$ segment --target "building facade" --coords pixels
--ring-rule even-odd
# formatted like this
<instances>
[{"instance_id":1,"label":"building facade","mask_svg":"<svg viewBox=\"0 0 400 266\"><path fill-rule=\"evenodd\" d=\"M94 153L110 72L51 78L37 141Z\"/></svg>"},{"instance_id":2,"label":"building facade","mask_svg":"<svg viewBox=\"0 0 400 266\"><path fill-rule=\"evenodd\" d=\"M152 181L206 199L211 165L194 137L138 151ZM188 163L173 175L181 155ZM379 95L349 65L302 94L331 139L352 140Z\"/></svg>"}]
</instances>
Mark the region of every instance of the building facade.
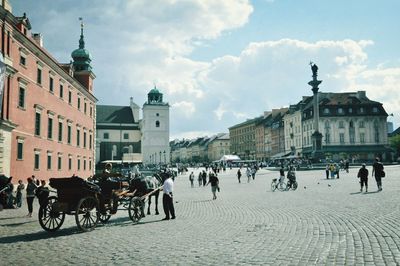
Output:
<instances>
[{"instance_id":1,"label":"building facade","mask_svg":"<svg viewBox=\"0 0 400 266\"><path fill-rule=\"evenodd\" d=\"M66 64L59 63L44 49L41 35L31 32L32 28L27 16L17 17L12 14L8 1L2 1L0 12L2 22L1 49L6 67L6 74L3 98L1 128L2 151L1 158L2 171L16 178L25 178L34 175L41 179L70 176L74 174L84 177L92 175L94 171L94 136L96 111L95 107L96 99L93 93L93 81L96 77L92 71L90 53L86 50L82 25L78 48L71 53L74 62Z\"/></svg>"},{"instance_id":2,"label":"building facade","mask_svg":"<svg viewBox=\"0 0 400 266\"><path fill-rule=\"evenodd\" d=\"M259 117L253 119L249 119L246 121L239 124L233 126L229 128L230 141L230 145L232 154L238 155L242 159L255 159L256 150L255 139L255 131L256 123L259 119Z\"/></svg>"},{"instance_id":3,"label":"building facade","mask_svg":"<svg viewBox=\"0 0 400 266\"><path fill-rule=\"evenodd\" d=\"M139 115L140 107L133 102L133 98L131 97L129 106L97 105L96 128L96 145L96 163L103 162L108 160L119 161L127 163L142 163L141 144L141 132L139 126Z\"/></svg>"},{"instance_id":4,"label":"building facade","mask_svg":"<svg viewBox=\"0 0 400 266\"><path fill-rule=\"evenodd\" d=\"M207 154L208 160L212 162L213 161L220 160L223 155L229 155L230 153L230 139L229 134L225 133L220 133L210 138L210 139L207 143Z\"/></svg>"},{"instance_id":5,"label":"building facade","mask_svg":"<svg viewBox=\"0 0 400 266\"><path fill-rule=\"evenodd\" d=\"M163 101L163 95L156 87L148 93L148 100L143 106L143 118L140 126L142 134L142 151L143 163L148 164L170 163L169 130L169 104Z\"/></svg>"},{"instance_id":6,"label":"building facade","mask_svg":"<svg viewBox=\"0 0 400 266\"><path fill-rule=\"evenodd\" d=\"M370 100L366 95L365 91L358 91L349 93L319 93L319 117L319 130L323 135L323 140L322 145L324 154L335 159L346 157L365 160L371 160L378 156L385 160L388 151L387 114L383 107L382 103ZM302 111L303 129L303 154L307 156L312 148L311 135L314 130L312 124L313 112L311 100L306 102Z\"/></svg>"}]
</instances>

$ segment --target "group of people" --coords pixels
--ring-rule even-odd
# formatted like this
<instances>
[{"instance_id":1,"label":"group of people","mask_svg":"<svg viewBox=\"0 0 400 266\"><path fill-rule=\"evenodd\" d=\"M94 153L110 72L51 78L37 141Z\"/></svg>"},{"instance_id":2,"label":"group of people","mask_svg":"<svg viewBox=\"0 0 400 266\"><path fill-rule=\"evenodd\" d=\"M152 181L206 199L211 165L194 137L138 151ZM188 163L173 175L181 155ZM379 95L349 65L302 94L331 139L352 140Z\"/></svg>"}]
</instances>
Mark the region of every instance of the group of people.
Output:
<instances>
[{"instance_id":1,"label":"group of people","mask_svg":"<svg viewBox=\"0 0 400 266\"><path fill-rule=\"evenodd\" d=\"M32 217L33 209L33 203L36 196L39 200L39 204L41 205L45 204L49 194L49 190L46 186L46 180L39 180L33 175L27 178L27 183L26 187L22 180L18 180L18 184L16 188L14 197L14 186L11 181L13 177L10 177L10 182L6 190L4 191L5 195L5 208L22 208L22 194L25 189L26 193L26 196L28 211L27 217Z\"/></svg>"},{"instance_id":2,"label":"group of people","mask_svg":"<svg viewBox=\"0 0 400 266\"><path fill-rule=\"evenodd\" d=\"M385 177L384 167L382 163L380 162L379 158L376 158L374 163L372 166L372 176L375 177L376 183L377 183L378 191L382 191L382 178ZM361 168L360 168L357 176L360 180L359 182L361 187L359 192L363 192L363 188L365 187L365 192L368 192L368 180L369 172L367 168L365 163L363 163Z\"/></svg>"},{"instance_id":3,"label":"group of people","mask_svg":"<svg viewBox=\"0 0 400 266\"><path fill-rule=\"evenodd\" d=\"M217 197L215 192L220 191L219 184L218 174L219 170L216 169L218 168L210 168L213 170L208 173L208 183L207 180L207 174L206 170L203 170L199 172L198 177L198 181L199 187L203 186L207 186L211 183L211 190L213 195L213 199L214 201ZM192 171L189 176L189 180L192 188L194 187L194 180L195 176L193 171Z\"/></svg>"},{"instance_id":4,"label":"group of people","mask_svg":"<svg viewBox=\"0 0 400 266\"><path fill-rule=\"evenodd\" d=\"M255 177L258 169L257 165L252 165L254 166L246 167L246 171L247 181L249 183L251 179L255 180ZM238 182L241 183L242 172L241 171L241 167L240 167L237 172L237 174Z\"/></svg>"}]
</instances>

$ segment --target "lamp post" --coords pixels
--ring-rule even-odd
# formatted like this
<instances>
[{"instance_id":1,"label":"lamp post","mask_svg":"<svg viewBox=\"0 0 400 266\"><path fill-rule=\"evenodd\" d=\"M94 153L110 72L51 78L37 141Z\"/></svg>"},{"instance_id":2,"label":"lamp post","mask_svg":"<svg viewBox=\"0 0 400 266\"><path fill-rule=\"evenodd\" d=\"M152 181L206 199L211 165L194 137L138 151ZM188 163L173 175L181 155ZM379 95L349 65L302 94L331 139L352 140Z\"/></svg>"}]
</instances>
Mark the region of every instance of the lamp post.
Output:
<instances>
[{"instance_id":1,"label":"lamp post","mask_svg":"<svg viewBox=\"0 0 400 266\"><path fill-rule=\"evenodd\" d=\"M165 150L163 151L164 157L164 162L166 165L166 151Z\"/></svg>"},{"instance_id":2,"label":"lamp post","mask_svg":"<svg viewBox=\"0 0 400 266\"><path fill-rule=\"evenodd\" d=\"M159 160L160 158L159 162L161 166L161 156L162 152L160 150L159 155Z\"/></svg>"}]
</instances>

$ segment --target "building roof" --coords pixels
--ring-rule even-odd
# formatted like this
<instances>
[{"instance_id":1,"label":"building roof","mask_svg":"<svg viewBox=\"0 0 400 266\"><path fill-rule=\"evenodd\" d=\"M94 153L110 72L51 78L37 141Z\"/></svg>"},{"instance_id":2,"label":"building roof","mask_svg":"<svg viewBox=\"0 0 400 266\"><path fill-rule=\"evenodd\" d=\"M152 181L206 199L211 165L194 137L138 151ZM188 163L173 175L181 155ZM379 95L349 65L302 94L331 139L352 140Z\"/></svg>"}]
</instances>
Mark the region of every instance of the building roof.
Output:
<instances>
[{"instance_id":1,"label":"building roof","mask_svg":"<svg viewBox=\"0 0 400 266\"><path fill-rule=\"evenodd\" d=\"M133 115L131 108L127 106L121 106L101 105L97 105L96 122L99 123L118 123L118 124L122 123L127 124L136 123L139 121L135 121Z\"/></svg>"}]
</instances>

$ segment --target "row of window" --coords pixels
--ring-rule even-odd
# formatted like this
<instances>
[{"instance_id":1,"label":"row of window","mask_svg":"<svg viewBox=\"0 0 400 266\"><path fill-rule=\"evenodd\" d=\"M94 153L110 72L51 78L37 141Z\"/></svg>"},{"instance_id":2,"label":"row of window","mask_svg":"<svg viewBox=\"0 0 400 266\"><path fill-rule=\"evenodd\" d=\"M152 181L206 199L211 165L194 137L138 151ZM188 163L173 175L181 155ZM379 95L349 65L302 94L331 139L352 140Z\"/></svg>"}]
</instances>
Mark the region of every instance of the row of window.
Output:
<instances>
[{"instance_id":1,"label":"row of window","mask_svg":"<svg viewBox=\"0 0 400 266\"><path fill-rule=\"evenodd\" d=\"M83 110L84 114L88 114L88 110L91 118L93 115L93 107L91 103L88 109L88 104L86 99L83 99L83 106L82 103L82 98L78 94L77 99L76 106L78 110ZM36 83L40 85L40 86L44 85L43 82L43 67L38 63L36 75ZM19 107L25 108L26 88L24 87L20 87L19 94ZM48 88L50 93L55 94L55 86L56 88L55 80L55 76L50 73L49 71ZM58 94L59 98L64 100L65 94L64 82L60 79L58 86ZM27 61L27 55L21 51L20 56L20 65L26 67ZM68 90L67 97L68 103L73 106L73 101L72 90Z\"/></svg>"},{"instance_id":2,"label":"row of window","mask_svg":"<svg viewBox=\"0 0 400 266\"><path fill-rule=\"evenodd\" d=\"M72 155L69 155L67 161L68 166L67 169L70 170L78 170L76 171L85 170L92 170L92 161L90 157L88 160L86 158L80 159L82 158L77 158L77 160L76 169L73 169ZM22 142L18 142L17 145L17 160L23 160L24 158L24 143ZM41 162L41 156L40 152L36 151L34 153L34 170L40 170ZM47 170L53 170L53 157L52 153L47 152ZM63 170L63 156L59 154L58 156L57 154L57 170ZM81 169L81 163L82 162L83 166Z\"/></svg>"},{"instance_id":3,"label":"row of window","mask_svg":"<svg viewBox=\"0 0 400 266\"><path fill-rule=\"evenodd\" d=\"M93 146L93 138L92 133L87 133L85 127L83 130L83 146L81 143L81 129L79 125L77 125L76 132L76 146L79 147L88 148L91 150ZM34 135L40 137L42 134L41 130L42 118L42 113L37 111L35 114L35 118ZM54 115L49 115L47 118L47 140L53 140ZM64 120L59 117L58 122L57 128L58 133L57 138L58 142L64 142L64 134L63 130L64 126ZM66 143L72 145L72 123L67 121L67 127L66 125L67 133ZM89 134L89 140L87 139Z\"/></svg>"},{"instance_id":4,"label":"row of window","mask_svg":"<svg viewBox=\"0 0 400 266\"><path fill-rule=\"evenodd\" d=\"M380 135L378 130L375 130L374 135L374 141L377 143L381 142L380 141ZM325 137L325 142L326 144L330 144L331 142L331 134L328 132L327 131L324 137ZM365 133L361 132L359 135L359 139L360 143L364 144L366 142ZM341 144L345 144L345 134L343 133L339 133L339 143ZM349 143L354 144L355 142L355 135L356 134L352 133L350 134L349 135Z\"/></svg>"},{"instance_id":5,"label":"row of window","mask_svg":"<svg viewBox=\"0 0 400 266\"><path fill-rule=\"evenodd\" d=\"M336 113L339 114L345 114L345 109L341 107L339 107L336 109ZM357 110L359 114L364 114L366 112L366 108L362 107L359 107ZM324 108L323 113L326 114L330 114L333 110L329 108ZM378 113L379 111L378 107L374 106L373 108L372 106L372 112L374 113ZM347 109L347 113L352 114L354 110L352 109L354 108L350 107Z\"/></svg>"}]
</instances>

